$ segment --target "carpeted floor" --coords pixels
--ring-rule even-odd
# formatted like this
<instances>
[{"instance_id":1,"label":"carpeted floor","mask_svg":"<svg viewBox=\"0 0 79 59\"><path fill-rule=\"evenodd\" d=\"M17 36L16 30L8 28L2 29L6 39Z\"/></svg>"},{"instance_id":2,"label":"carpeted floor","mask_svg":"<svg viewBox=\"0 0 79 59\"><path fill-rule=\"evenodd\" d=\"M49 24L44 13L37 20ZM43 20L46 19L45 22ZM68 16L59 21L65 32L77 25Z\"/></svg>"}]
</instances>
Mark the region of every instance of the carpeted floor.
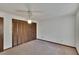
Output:
<instances>
[{"instance_id":1,"label":"carpeted floor","mask_svg":"<svg viewBox=\"0 0 79 59\"><path fill-rule=\"evenodd\" d=\"M0 55L77 55L77 53L75 49L73 48L60 45L48 42L40 40L35 40L31 41L27 43L25 43L21 45L15 47L11 49L9 49L5 51L0 53Z\"/></svg>"}]
</instances>

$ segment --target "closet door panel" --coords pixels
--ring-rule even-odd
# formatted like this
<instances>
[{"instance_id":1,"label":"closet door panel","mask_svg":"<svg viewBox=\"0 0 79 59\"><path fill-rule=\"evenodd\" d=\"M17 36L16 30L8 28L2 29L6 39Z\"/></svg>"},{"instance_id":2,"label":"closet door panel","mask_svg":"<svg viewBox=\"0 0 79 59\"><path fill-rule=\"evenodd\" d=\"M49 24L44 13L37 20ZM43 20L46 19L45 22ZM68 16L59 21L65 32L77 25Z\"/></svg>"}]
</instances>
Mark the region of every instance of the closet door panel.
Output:
<instances>
[{"instance_id":1,"label":"closet door panel","mask_svg":"<svg viewBox=\"0 0 79 59\"><path fill-rule=\"evenodd\" d=\"M25 22L25 39L26 37L25 41L27 42L29 40L28 35L28 24L29 23Z\"/></svg>"},{"instance_id":2,"label":"closet door panel","mask_svg":"<svg viewBox=\"0 0 79 59\"><path fill-rule=\"evenodd\" d=\"M31 39L31 24L28 24L28 36L29 40L28 38L29 42Z\"/></svg>"},{"instance_id":3,"label":"closet door panel","mask_svg":"<svg viewBox=\"0 0 79 59\"><path fill-rule=\"evenodd\" d=\"M18 45L22 43L22 39L21 35L22 27L21 21L18 20Z\"/></svg>"},{"instance_id":4,"label":"closet door panel","mask_svg":"<svg viewBox=\"0 0 79 59\"><path fill-rule=\"evenodd\" d=\"M4 51L3 50L3 18L0 18L0 52Z\"/></svg>"},{"instance_id":5,"label":"closet door panel","mask_svg":"<svg viewBox=\"0 0 79 59\"><path fill-rule=\"evenodd\" d=\"M24 22L22 20L21 23L22 27L21 25L21 31L22 43L24 43Z\"/></svg>"},{"instance_id":6,"label":"closet door panel","mask_svg":"<svg viewBox=\"0 0 79 59\"><path fill-rule=\"evenodd\" d=\"M34 24L33 22L33 27L32 28L33 30L32 31L33 39L36 39L36 30L37 32L36 27L37 27L35 22Z\"/></svg>"},{"instance_id":7,"label":"closet door panel","mask_svg":"<svg viewBox=\"0 0 79 59\"><path fill-rule=\"evenodd\" d=\"M30 34L31 38L29 39L33 40L36 39L36 23L32 23L30 27Z\"/></svg>"},{"instance_id":8,"label":"closet door panel","mask_svg":"<svg viewBox=\"0 0 79 59\"><path fill-rule=\"evenodd\" d=\"M24 41L25 43L27 38L26 31L26 25L24 21L23 23L24 27L23 25L23 31L24 37L23 35L24 39Z\"/></svg>"},{"instance_id":9,"label":"closet door panel","mask_svg":"<svg viewBox=\"0 0 79 59\"><path fill-rule=\"evenodd\" d=\"M13 26L12 37L13 41L12 39L13 43L13 46L17 46L18 45L17 41L18 43L18 31L17 33L18 26L17 22L13 20Z\"/></svg>"},{"instance_id":10,"label":"closet door panel","mask_svg":"<svg viewBox=\"0 0 79 59\"><path fill-rule=\"evenodd\" d=\"M34 27L33 29L34 25L32 22L31 29L31 37L32 41L34 38Z\"/></svg>"}]
</instances>

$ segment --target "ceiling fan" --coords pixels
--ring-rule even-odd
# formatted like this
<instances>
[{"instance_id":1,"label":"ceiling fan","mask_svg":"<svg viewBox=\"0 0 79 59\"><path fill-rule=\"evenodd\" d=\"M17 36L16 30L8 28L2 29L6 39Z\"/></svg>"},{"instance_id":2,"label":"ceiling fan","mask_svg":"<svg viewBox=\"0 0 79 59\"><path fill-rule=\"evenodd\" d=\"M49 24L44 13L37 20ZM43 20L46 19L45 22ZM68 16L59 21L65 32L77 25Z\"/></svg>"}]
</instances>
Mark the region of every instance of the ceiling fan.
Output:
<instances>
[{"instance_id":1,"label":"ceiling fan","mask_svg":"<svg viewBox=\"0 0 79 59\"><path fill-rule=\"evenodd\" d=\"M32 22L32 18L33 14L31 13L39 13L37 12L41 13L41 11L32 11L30 4L28 4L26 5L28 10L16 10L17 12L26 13L28 16L28 23L31 24Z\"/></svg>"}]
</instances>

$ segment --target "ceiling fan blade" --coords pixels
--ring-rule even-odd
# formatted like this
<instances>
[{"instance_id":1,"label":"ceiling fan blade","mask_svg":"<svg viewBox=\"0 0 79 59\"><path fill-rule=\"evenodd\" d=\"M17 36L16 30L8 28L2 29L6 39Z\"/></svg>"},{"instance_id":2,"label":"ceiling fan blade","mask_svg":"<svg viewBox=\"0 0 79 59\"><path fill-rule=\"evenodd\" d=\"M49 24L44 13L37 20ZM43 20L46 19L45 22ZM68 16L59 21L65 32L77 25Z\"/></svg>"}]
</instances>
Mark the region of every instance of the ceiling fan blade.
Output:
<instances>
[{"instance_id":1,"label":"ceiling fan blade","mask_svg":"<svg viewBox=\"0 0 79 59\"><path fill-rule=\"evenodd\" d=\"M16 10L16 12L27 12L29 11L21 10ZM37 13L42 13L42 11L32 11L30 12Z\"/></svg>"},{"instance_id":2,"label":"ceiling fan blade","mask_svg":"<svg viewBox=\"0 0 79 59\"><path fill-rule=\"evenodd\" d=\"M37 11L31 11L34 12L39 13L43 11L39 11L35 10Z\"/></svg>"},{"instance_id":3,"label":"ceiling fan blade","mask_svg":"<svg viewBox=\"0 0 79 59\"><path fill-rule=\"evenodd\" d=\"M16 10L16 12L27 12L29 11L21 10Z\"/></svg>"}]
</instances>

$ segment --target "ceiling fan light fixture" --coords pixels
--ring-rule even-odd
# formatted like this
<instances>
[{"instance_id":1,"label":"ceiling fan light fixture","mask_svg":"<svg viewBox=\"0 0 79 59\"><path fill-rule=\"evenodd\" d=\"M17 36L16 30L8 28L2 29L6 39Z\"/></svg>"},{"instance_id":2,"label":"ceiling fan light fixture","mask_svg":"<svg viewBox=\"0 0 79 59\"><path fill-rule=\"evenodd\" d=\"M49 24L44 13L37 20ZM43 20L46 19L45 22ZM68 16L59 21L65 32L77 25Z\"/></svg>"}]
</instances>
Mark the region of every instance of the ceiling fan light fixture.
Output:
<instances>
[{"instance_id":1,"label":"ceiling fan light fixture","mask_svg":"<svg viewBox=\"0 0 79 59\"><path fill-rule=\"evenodd\" d=\"M32 20L27 20L28 24L32 24Z\"/></svg>"}]
</instances>

